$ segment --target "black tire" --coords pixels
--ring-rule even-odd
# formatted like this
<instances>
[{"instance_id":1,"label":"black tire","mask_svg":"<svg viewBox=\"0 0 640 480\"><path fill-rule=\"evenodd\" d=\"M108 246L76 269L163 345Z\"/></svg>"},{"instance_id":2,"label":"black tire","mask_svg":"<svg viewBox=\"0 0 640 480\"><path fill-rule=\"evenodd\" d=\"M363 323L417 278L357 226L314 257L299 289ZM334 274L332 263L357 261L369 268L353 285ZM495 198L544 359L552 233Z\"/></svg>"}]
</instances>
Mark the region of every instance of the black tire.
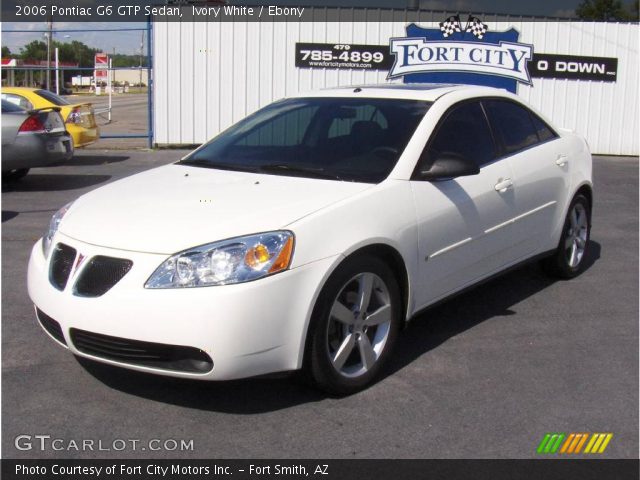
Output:
<instances>
[{"instance_id":1,"label":"black tire","mask_svg":"<svg viewBox=\"0 0 640 480\"><path fill-rule=\"evenodd\" d=\"M591 211L588 199L583 194L577 194L571 202L564 224L560 240L556 250L550 257L543 259L540 263L544 272L553 277L565 279L570 279L580 274L585 269L585 259L588 253L591 227ZM572 216L576 211L585 213L586 228L581 229L584 233L578 242L584 242L583 252L576 258L577 262L572 261L571 251L572 247L567 246L576 240L576 230L572 225Z\"/></svg>"},{"instance_id":2,"label":"black tire","mask_svg":"<svg viewBox=\"0 0 640 480\"><path fill-rule=\"evenodd\" d=\"M395 343L402 323L401 295L397 280L389 266L377 257L365 255L346 259L330 277L323 288L314 308L309 329L305 359L305 372L316 387L335 395L345 395L354 393L368 386L377 376L387 361ZM345 356L343 369L339 371L332 360L338 357L338 345L344 345L343 341L348 343L347 336L354 338L350 356ZM348 312L353 315L353 325L348 326L332 313L337 302L346 308L342 313ZM364 302L355 290L364 291L363 282L371 284L369 300L360 315L358 304ZM385 318L384 323L367 325L373 318L380 319ZM366 351L373 354L366 362L362 352ZM384 317L380 314L384 311Z\"/></svg>"},{"instance_id":3,"label":"black tire","mask_svg":"<svg viewBox=\"0 0 640 480\"><path fill-rule=\"evenodd\" d=\"M21 179L28 174L30 170L28 167L23 169L16 169L8 171L2 171L2 182L10 182L17 181Z\"/></svg>"}]
</instances>

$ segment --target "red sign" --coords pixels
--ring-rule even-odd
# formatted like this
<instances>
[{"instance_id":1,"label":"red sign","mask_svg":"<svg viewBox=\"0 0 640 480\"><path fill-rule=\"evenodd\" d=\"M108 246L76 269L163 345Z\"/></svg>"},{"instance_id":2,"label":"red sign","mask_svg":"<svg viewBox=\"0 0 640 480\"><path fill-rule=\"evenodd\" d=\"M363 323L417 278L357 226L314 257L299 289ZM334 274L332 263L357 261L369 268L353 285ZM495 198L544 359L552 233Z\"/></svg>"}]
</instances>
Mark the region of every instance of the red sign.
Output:
<instances>
[{"instance_id":1,"label":"red sign","mask_svg":"<svg viewBox=\"0 0 640 480\"><path fill-rule=\"evenodd\" d=\"M96 53L95 56L95 67L96 69L101 68L107 68L108 66L108 55L105 53Z\"/></svg>"},{"instance_id":2,"label":"red sign","mask_svg":"<svg viewBox=\"0 0 640 480\"><path fill-rule=\"evenodd\" d=\"M104 79L108 78L108 55L105 53L95 53L95 79Z\"/></svg>"}]
</instances>

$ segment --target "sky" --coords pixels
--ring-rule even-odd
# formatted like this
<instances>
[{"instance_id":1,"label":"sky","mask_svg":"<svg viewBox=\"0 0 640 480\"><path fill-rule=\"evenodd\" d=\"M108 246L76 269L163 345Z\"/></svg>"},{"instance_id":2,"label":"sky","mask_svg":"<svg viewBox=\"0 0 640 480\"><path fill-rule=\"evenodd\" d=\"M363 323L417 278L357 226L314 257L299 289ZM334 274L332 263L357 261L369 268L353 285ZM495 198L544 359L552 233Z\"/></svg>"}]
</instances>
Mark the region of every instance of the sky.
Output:
<instances>
[{"instance_id":1,"label":"sky","mask_svg":"<svg viewBox=\"0 0 640 480\"><path fill-rule=\"evenodd\" d=\"M557 16L564 17L572 15L581 0L469 0L418 0L422 9L485 13L507 13L517 15ZM99 32L100 29L117 28L145 28L146 23L120 22L55 22L54 30L75 29L87 29L93 31L85 32L58 32L54 34L54 39L62 42L76 40L109 53L139 54L142 31ZM253 0L236 0L228 3L237 4L264 5L341 6L392 8L405 8L410 0L271 0L267 1ZM3 22L0 43L9 47L12 52L18 52L20 47L36 39L45 40L43 32L10 33L11 30L39 30L46 29L46 23L25 23ZM144 47L146 53L146 36ZM628 4L631 0L624 0Z\"/></svg>"},{"instance_id":2,"label":"sky","mask_svg":"<svg viewBox=\"0 0 640 480\"><path fill-rule=\"evenodd\" d=\"M61 42L70 42L74 40L80 41L91 47L100 49L109 53L114 52L124 54L139 54L143 31L137 30L110 32L98 31L106 29L117 29L121 28L132 29L138 28L145 29L147 23L125 22L54 22L54 29L53 40ZM20 47L34 40L46 41L45 32L33 32L33 30L47 30L47 25L43 22L38 23L16 22L3 22L0 42L3 46L7 46L13 52L19 52ZM31 30L32 32L11 33L11 30ZM61 31L59 30L84 30L92 30L85 32ZM144 51L146 55L146 32L144 32Z\"/></svg>"}]
</instances>

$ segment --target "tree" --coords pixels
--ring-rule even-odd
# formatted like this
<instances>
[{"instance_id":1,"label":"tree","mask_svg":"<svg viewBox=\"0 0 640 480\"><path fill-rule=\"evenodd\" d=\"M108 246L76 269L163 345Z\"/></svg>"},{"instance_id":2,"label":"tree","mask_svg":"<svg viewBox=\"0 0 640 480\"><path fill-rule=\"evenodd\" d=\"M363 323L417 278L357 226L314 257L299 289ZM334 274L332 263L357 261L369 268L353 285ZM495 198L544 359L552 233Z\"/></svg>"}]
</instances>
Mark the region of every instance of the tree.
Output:
<instances>
[{"instance_id":1,"label":"tree","mask_svg":"<svg viewBox=\"0 0 640 480\"><path fill-rule=\"evenodd\" d=\"M2 46L1 53L1 57L4 58L8 58L11 56L11 52L9 48L6 46Z\"/></svg>"},{"instance_id":2,"label":"tree","mask_svg":"<svg viewBox=\"0 0 640 480\"><path fill-rule=\"evenodd\" d=\"M604 21L619 21L630 20L631 15L624 7L620 0L583 0L576 10L576 15L580 18L585 20Z\"/></svg>"},{"instance_id":3,"label":"tree","mask_svg":"<svg viewBox=\"0 0 640 480\"><path fill-rule=\"evenodd\" d=\"M59 48L59 60L62 62L68 62L77 63L81 67L94 67L94 59L95 53L99 52L100 50L90 47L82 42L74 40L69 43L67 42L63 43L55 41L53 43L53 48Z\"/></svg>"},{"instance_id":4,"label":"tree","mask_svg":"<svg viewBox=\"0 0 640 480\"><path fill-rule=\"evenodd\" d=\"M147 57L145 56L142 57L142 65L140 65L140 55L115 54L111 56L112 60L113 67L133 67L146 66L147 61Z\"/></svg>"},{"instance_id":5,"label":"tree","mask_svg":"<svg viewBox=\"0 0 640 480\"><path fill-rule=\"evenodd\" d=\"M55 48L59 48L59 60L62 62L78 63L80 67L94 67L94 55L101 50L89 47L82 42L74 40L75 41L62 43L57 41L52 41L51 52L51 58L53 62ZM47 59L47 45L44 41L35 40L22 47L20 51L20 58L24 60L34 60L39 61Z\"/></svg>"},{"instance_id":6,"label":"tree","mask_svg":"<svg viewBox=\"0 0 640 480\"><path fill-rule=\"evenodd\" d=\"M20 48L20 58L24 60L34 60L39 61L47 59L47 44L44 42L39 40L35 40Z\"/></svg>"}]
</instances>

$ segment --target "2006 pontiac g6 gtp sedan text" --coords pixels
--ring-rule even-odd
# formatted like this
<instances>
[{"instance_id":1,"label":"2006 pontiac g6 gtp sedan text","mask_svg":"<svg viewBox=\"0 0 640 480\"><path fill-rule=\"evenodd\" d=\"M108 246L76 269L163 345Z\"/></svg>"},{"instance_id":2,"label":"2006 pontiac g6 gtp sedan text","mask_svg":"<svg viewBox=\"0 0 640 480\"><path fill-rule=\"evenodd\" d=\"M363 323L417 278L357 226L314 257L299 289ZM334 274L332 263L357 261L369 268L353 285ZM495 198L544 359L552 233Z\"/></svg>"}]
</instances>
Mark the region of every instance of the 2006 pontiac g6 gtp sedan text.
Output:
<instances>
[{"instance_id":1,"label":"2006 pontiac g6 gtp sedan text","mask_svg":"<svg viewBox=\"0 0 640 480\"><path fill-rule=\"evenodd\" d=\"M372 382L387 360L402 326L420 310L526 260L539 259L546 273L569 279L582 271L589 239L592 204L592 168L589 147L580 135L558 128L511 93L493 88L452 85L382 85L330 89L274 102L237 123L179 161L103 186L62 207L53 217L45 236L34 246L29 263L28 288L40 324L53 339L77 355L118 366L158 374L207 380L225 380L300 369L319 387L336 394L354 393Z\"/></svg>"}]
</instances>

